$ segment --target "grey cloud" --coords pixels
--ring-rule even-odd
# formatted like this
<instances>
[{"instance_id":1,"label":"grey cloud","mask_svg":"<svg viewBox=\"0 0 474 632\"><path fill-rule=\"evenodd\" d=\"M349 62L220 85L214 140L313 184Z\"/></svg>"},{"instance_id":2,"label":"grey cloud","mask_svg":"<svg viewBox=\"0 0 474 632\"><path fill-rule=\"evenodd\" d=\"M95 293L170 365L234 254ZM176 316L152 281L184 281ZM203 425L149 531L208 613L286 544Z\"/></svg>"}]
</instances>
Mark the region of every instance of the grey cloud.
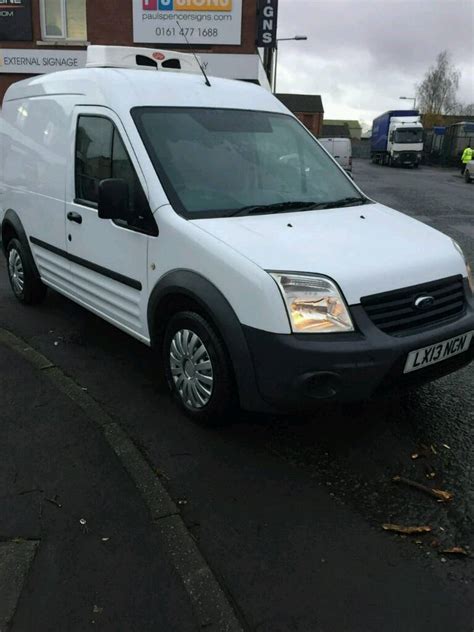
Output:
<instances>
[{"instance_id":1,"label":"grey cloud","mask_svg":"<svg viewBox=\"0 0 474 632\"><path fill-rule=\"evenodd\" d=\"M474 102L474 0L280 0L279 38L303 33L309 37L308 42L289 42L280 44L278 89L282 91L322 93L327 116L332 118L353 115L368 120L385 108L400 107L399 95L413 96L415 87L440 50L447 48L452 54L452 59L462 72L461 83L458 98L466 102Z\"/></svg>"}]
</instances>

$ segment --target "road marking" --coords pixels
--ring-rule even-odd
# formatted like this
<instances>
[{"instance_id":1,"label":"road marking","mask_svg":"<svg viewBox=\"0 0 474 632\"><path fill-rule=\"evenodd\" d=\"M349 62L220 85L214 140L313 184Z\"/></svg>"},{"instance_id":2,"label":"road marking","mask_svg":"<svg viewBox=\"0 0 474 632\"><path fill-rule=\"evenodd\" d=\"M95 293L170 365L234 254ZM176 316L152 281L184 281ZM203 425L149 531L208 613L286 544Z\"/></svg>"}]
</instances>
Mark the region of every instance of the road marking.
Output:
<instances>
[{"instance_id":1,"label":"road marking","mask_svg":"<svg viewBox=\"0 0 474 632\"><path fill-rule=\"evenodd\" d=\"M34 541L18 540L20 541L0 542L0 632L3 632L12 620L25 582L31 565L34 559L38 545L38 541Z\"/></svg>"},{"instance_id":2,"label":"road marking","mask_svg":"<svg viewBox=\"0 0 474 632\"><path fill-rule=\"evenodd\" d=\"M9 331L0 328L0 342L20 354L50 379L55 386L79 406L83 411L101 430L105 439L132 479L148 509L159 534L162 547L181 579L190 599L199 627L210 632L243 632L243 628L238 619L231 603L200 551L194 539L185 525L173 500L150 465L126 433L93 398L47 358Z\"/></svg>"}]
</instances>

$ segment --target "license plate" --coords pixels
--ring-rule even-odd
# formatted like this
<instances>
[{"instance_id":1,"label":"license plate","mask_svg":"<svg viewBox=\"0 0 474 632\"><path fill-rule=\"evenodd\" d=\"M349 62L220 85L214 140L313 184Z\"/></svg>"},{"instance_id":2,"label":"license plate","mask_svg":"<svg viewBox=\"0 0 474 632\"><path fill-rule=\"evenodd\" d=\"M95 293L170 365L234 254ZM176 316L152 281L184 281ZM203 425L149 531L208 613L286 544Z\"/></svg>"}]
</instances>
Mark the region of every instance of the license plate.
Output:
<instances>
[{"instance_id":1,"label":"license plate","mask_svg":"<svg viewBox=\"0 0 474 632\"><path fill-rule=\"evenodd\" d=\"M449 358L467 351L470 345L474 332L469 332L452 338L409 353L405 364L404 373L412 372L443 361Z\"/></svg>"}]
</instances>

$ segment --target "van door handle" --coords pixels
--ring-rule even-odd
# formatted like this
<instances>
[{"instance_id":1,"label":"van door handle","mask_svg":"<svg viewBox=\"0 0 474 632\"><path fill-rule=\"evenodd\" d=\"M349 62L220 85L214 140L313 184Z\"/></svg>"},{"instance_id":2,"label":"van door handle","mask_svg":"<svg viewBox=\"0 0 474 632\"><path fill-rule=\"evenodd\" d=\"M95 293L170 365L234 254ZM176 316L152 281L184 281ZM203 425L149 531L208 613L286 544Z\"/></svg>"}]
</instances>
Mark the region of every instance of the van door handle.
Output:
<instances>
[{"instance_id":1,"label":"van door handle","mask_svg":"<svg viewBox=\"0 0 474 632\"><path fill-rule=\"evenodd\" d=\"M67 217L68 220L75 223L82 224L82 217L79 213L73 212L68 212Z\"/></svg>"},{"instance_id":2,"label":"van door handle","mask_svg":"<svg viewBox=\"0 0 474 632\"><path fill-rule=\"evenodd\" d=\"M336 158L337 158L341 157L338 155L333 156Z\"/></svg>"}]
</instances>

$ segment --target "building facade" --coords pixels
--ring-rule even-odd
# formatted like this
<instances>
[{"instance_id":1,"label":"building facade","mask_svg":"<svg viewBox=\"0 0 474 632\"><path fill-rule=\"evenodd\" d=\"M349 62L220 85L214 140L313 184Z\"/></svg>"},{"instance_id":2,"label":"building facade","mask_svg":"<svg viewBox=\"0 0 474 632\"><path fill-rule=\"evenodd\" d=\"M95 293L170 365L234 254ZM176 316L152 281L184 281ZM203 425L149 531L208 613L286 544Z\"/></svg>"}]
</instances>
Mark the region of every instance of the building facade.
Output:
<instances>
[{"instance_id":1,"label":"building facade","mask_svg":"<svg viewBox=\"0 0 474 632\"><path fill-rule=\"evenodd\" d=\"M330 126L335 126L339 127L342 126L346 126L349 130L350 138L353 140L361 140L362 132L362 127L358 121L354 120L334 120L328 119L324 121L325 125Z\"/></svg>"},{"instance_id":2,"label":"building facade","mask_svg":"<svg viewBox=\"0 0 474 632\"><path fill-rule=\"evenodd\" d=\"M36 74L85 66L87 44L139 46L189 51L185 38L201 57L210 75L252 81L268 87L267 79L256 47L257 27L257 0L0 0L0 103L8 86L14 82Z\"/></svg>"},{"instance_id":3,"label":"building facade","mask_svg":"<svg viewBox=\"0 0 474 632\"><path fill-rule=\"evenodd\" d=\"M307 128L313 135L317 136L321 135L323 125L324 111L321 97L318 95L280 93L275 95Z\"/></svg>"}]
</instances>

